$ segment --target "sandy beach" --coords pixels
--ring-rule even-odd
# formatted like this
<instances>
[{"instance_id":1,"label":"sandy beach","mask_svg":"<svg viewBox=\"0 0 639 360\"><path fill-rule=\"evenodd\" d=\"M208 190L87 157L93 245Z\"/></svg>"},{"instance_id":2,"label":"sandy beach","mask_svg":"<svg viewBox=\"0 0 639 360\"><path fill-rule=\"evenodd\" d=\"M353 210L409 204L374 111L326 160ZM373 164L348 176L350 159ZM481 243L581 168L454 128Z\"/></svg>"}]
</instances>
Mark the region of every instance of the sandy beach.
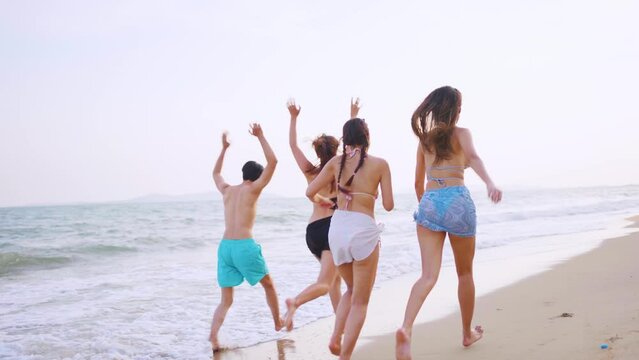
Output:
<instances>
[{"instance_id":1,"label":"sandy beach","mask_svg":"<svg viewBox=\"0 0 639 360\"><path fill-rule=\"evenodd\" d=\"M438 283L422 310L414 329L412 349L415 359L639 359L639 268L635 257L639 252L639 232L634 232L638 225L639 217L635 217L628 229L634 233L607 240L593 250L550 266L550 269L478 297L475 314L475 320L485 328L485 338L469 348L462 348L460 322L456 299L454 269L443 269ZM410 287L417 274L412 274L375 286L367 320L353 359L394 359L394 330L399 326ZM215 355L213 359L332 359L326 348L334 317L329 317L294 331L278 341L268 342L249 348L225 351ZM528 265L523 256L520 261L500 262L494 265L503 269L492 268L490 277L507 279L509 275L520 271ZM429 314L435 308L447 308L451 313L443 317ZM476 274L480 285L488 275ZM606 344L609 348L601 349L601 344ZM483 268L490 269L490 265L484 264Z\"/></svg>"},{"instance_id":2,"label":"sandy beach","mask_svg":"<svg viewBox=\"0 0 639 360\"><path fill-rule=\"evenodd\" d=\"M414 329L412 350L414 359L632 359L639 359L639 268L636 257L639 252L639 232L630 235L605 241L600 247L562 263L547 271L479 298L476 305L476 318L485 328L485 338L468 349L461 346L460 318L458 313L436 321L418 325ZM394 337L390 334L358 349L356 359L394 359ZM638 227L639 217L635 217L633 227ZM601 349L601 344L606 344L608 349Z\"/></svg>"}]
</instances>

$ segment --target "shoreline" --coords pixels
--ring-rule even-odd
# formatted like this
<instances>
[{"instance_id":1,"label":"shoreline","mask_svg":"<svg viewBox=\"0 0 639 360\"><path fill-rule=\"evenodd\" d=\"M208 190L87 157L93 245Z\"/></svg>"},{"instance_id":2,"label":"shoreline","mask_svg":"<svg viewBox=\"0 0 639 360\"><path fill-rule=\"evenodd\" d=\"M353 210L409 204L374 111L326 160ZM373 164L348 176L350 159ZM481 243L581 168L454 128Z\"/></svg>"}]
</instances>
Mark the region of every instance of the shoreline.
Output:
<instances>
[{"instance_id":1,"label":"shoreline","mask_svg":"<svg viewBox=\"0 0 639 360\"><path fill-rule=\"evenodd\" d=\"M509 359L514 357L526 359L605 358L622 358L628 353L633 359L639 356L639 287L632 288L630 281L639 278L639 268L633 261L632 256L639 253L639 215L627 220L633 223L621 229L626 235L608 237L587 251L563 258L539 259L534 253L511 259L492 258L488 254L476 262L477 301L474 320L485 327L485 338L466 350L461 345L461 329L456 294L456 277L454 267L443 268L438 282L425 303L415 323L413 339L413 355L415 359L452 359L470 356L474 359ZM368 316L352 359L394 359L395 330L399 327L410 288L419 274L411 273L375 285L371 299ZM334 317L330 316L283 335L281 339L262 343L250 347L224 351L214 355L215 360L254 359L319 359L334 358L326 348L332 329ZM598 311L603 307L616 309L614 321L607 322L609 311ZM528 266L535 265L536 271L521 273ZM605 342L610 347L606 350L600 350L599 345ZM618 316L619 311L627 315L627 322ZM573 317L556 317L564 313L573 314Z\"/></svg>"}]
</instances>

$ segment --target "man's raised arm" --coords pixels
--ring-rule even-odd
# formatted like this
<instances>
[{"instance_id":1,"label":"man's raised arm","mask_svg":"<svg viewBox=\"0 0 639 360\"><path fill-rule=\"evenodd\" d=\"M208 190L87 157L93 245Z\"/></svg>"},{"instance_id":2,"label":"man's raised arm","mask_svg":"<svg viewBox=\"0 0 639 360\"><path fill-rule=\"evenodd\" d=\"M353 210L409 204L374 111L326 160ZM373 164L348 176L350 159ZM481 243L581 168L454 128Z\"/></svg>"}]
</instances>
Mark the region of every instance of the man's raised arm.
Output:
<instances>
[{"instance_id":1,"label":"man's raised arm","mask_svg":"<svg viewBox=\"0 0 639 360\"><path fill-rule=\"evenodd\" d=\"M222 136L222 149L215 164L213 171L213 178L215 183L218 190L223 194L225 190L229 185L225 181L221 174L225 153L228 148L230 144L228 140L228 133L224 132Z\"/></svg>"},{"instance_id":2,"label":"man's raised arm","mask_svg":"<svg viewBox=\"0 0 639 360\"><path fill-rule=\"evenodd\" d=\"M265 168L260 177L255 181L254 180L254 185L261 190L269 183L274 173L275 168L278 161L273 151L265 137L261 128L260 124L255 123L250 125L250 134L258 138L263 150L267 163Z\"/></svg>"}]
</instances>

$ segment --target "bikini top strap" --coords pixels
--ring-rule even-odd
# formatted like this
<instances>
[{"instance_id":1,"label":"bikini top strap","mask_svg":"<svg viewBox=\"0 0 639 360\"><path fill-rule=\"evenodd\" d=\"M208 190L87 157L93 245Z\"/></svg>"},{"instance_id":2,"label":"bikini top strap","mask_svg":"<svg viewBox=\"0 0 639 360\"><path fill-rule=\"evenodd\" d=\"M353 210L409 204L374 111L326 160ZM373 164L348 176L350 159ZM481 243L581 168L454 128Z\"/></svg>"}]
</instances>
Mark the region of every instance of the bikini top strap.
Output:
<instances>
[{"instance_id":1,"label":"bikini top strap","mask_svg":"<svg viewBox=\"0 0 639 360\"><path fill-rule=\"evenodd\" d=\"M463 175L464 170L467 166L455 165L448 165L446 166L431 166L427 167L426 173L428 181L429 180L433 180L437 181L442 180L463 179L461 176L457 177L453 176L454 177L436 177L432 175L432 170L454 170L458 171Z\"/></svg>"},{"instance_id":2,"label":"bikini top strap","mask_svg":"<svg viewBox=\"0 0 639 360\"><path fill-rule=\"evenodd\" d=\"M339 192L343 193L346 199L346 204L345 208L348 209L351 201L352 200L352 196L351 192L347 189L341 186L342 185L338 183L337 186Z\"/></svg>"},{"instance_id":3,"label":"bikini top strap","mask_svg":"<svg viewBox=\"0 0 639 360\"><path fill-rule=\"evenodd\" d=\"M365 195L370 197L374 199L378 199L378 193L372 194L364 192L353 192L345 188L338 184L338 190L345 195L346 201L346 209L348 209L353 198L353 195Z\"/></svg>"},{"instance_id":4,"label":"bikini top strap","mask_svg":"<svg viewBox=\"0 0 639 360\"><path fill-rule=\"evenodd\" d=\"M378 198L378 194L377 193L373 194L368 193L364 192L352 192L349 194L354 195L365 195L371 197L371 198L376 199Z\"/></svg>"},{"instance_id":5,"label":"bikini top strap","mask_svg":"<svg viewBox=\"0 0 639 360\"><path fill-rule=\"evenodd\" d=\"M455 165L450 165L448 166L431 166L427 167L427 173L432 171L433 170L455 170L463 172L466 167L467 166Z\"/></svg>"}]
</instances>

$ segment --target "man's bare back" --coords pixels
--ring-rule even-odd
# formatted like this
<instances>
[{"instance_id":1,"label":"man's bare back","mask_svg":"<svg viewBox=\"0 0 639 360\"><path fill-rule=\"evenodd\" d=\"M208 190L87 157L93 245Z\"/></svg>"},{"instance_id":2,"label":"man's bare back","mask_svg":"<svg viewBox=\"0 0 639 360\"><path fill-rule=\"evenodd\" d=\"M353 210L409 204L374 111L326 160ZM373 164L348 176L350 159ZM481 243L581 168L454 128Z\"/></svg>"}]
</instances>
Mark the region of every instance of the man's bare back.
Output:
<instances>
[{"instance_id":1,"label":"man's bare back","mask_svg":"<svg viewBox=\"0 0 639 360\"><path fill-rule=\"evenodd\" d=\"M224 193L223 197L225 213L225 226L224 239L242 239L253 238L252 231L256 214L256 204L261 190L256 190L250 182L246 181L241 184L233 186L229 186Z\"/></svg>"},{"instance_id":2,"label":"man's bare back","mask_svg":"<svg viewBox=\"0 0 639 360\"><path fill-rule=\"evenodd\" d=\"M213 176L216 186L223 196L225 212L225 239L242 239L253 238L252 230L256 213L256 203L264 187L270 182L277 164L277 160L270 146L266 140L259 124L252 124L251 134L258 138L263 149L268 165L264 168L254 162L247 162L242 169L243 173L243 183L232 186L226 183L221 174L222 167L225 153L230 144L225 133L222 138L223 148L213 171Z\"/></svg>"}]
</instances>

